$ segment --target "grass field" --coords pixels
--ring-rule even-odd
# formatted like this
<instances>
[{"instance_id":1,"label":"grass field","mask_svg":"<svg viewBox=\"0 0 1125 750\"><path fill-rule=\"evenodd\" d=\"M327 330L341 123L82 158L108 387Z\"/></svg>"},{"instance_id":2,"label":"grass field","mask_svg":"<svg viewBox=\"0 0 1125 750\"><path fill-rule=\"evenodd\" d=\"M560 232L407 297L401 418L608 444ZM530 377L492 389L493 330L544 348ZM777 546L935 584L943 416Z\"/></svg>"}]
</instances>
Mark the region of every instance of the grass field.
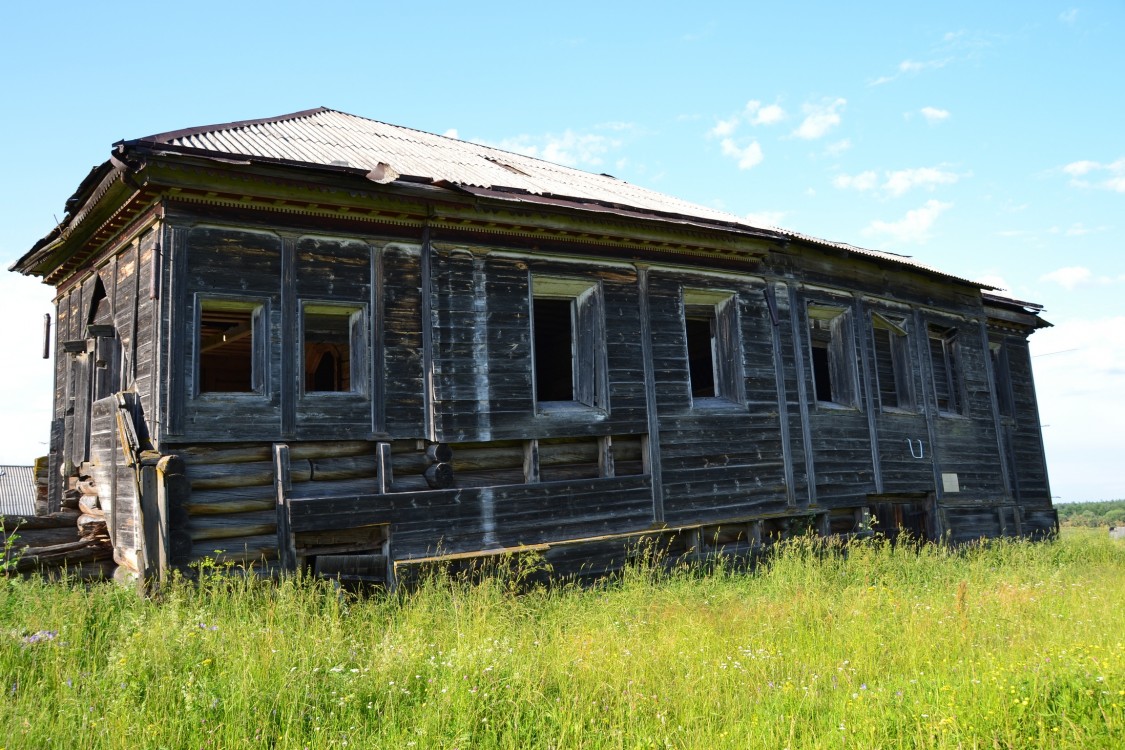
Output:
<instances>
[{"instance_id":1,"label":"grass field","mask_svg":"<svg viewBox=\"0 0 1125 750\"><path fill-rule=\"evenodd\" d=\"M1070 530L1055 544L1000 543L958 551L855 545L845 554L819 554L813 545L796 543L755 573L680 571L662 577L640 567L605 587L511 593L511 582L497 577L475 584L434 578L410 595L347 599L323 585L211 576L201 586L173 585L157 603L112 585L83 586L0 579L0 747L7 748L650 748L1121 748L1125 736L1125 546L1085 530Z\"/></svg>"}]
</instances>

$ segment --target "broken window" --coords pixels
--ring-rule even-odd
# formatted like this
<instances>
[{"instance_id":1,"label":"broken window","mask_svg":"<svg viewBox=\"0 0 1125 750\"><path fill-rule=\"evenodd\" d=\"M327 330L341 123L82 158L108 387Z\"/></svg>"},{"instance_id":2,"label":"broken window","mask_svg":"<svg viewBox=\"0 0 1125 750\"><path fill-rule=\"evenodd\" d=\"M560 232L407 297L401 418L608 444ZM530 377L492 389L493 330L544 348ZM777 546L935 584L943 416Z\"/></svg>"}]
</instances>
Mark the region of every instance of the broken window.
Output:
<instances>
[{"instance_id":1,"label":"broken window","mask_svg":"<svg viewBox=\"0 0 1125 750\"><path fill-rule=\"evenodd\" d=\"M961 414L962 401L959 355L959 346L956 329L930 325L928 331L928 337L936 401L939 412L950 414Z\"/></svg>"},{"instance_id":2,"label":"broken window","mask_svg":"<svg viewBox=\"0 0 1125 750\"><path fill-rule=\"evenodd\" d=\"M690 393L693 399L719 398L735 402L742 402L741 352L738 333L737 299L732 293L685 289L683 293L685 333L688 364Z\"/></svg>"},{"instance_id":3,"label":"broken window","mask_svg":"<svg viewBox=\"0 0 1125 750\"><path fill-rule=\"evenodd\" d=\"M848 308L811 303L807 307L812 370L816 402L846 406L855 406L857 402L856 374L853 353L854 349Z\"/></svg>"},{"instance_id":4,"label":"broken window","mask_svg":"<svg viewBox=\"0 0 1125 750\"><path fill-rule=\"evenodd\" d=\"M884 315L880 313L872 313L872 325L874 340L875 371L880 401L882 408L889 409L909 410L913 408L913 401L910 387L910 364L907 333L905 320Z\"/></svg>"},{"instance_id":5,"label":"broken window","mask_svg":"<svg viewBox=\"0 0 1125 750\"><path fill-rule=\"evenodd\" d=\"M992 369L993 385L996 395L999 412L1002 417L1014 417L1013 402L1007 347L1001 342L990 342L990 355L992 362Z\"/></svg>"},{"instance_id":6,"label":"broken window","mask_svg":"<svg viewBox=\"0 0 1125 750\"><path fill-rule=\"evenodd\" d=\"M198 350L198 393L246 393L263 391L263 368L260 364L262 341L261 325L263 308L261 304L249 301L212 298L202 298L199 303Z\"/></svg>"},{"instance_id":7,"label":"broken window","mask_svg":"<svg viewBox=\"0 0 1125 750\"><path fill-rule=\"evenodd\" d=\"M537 403L571 402L604 409L607 403L606 360L603 317L599 287L587 281L535 276L532 281L532 321L535 399Z\"/></svg>"},{"instance_id":8,"label":"broken window","mask_svg":"<svg viewBox=\"0 0 1125 750\"><path fill-rule=\"evenodd\" d=\"M364 344L362 323L363 311L353 306L305 303L302 310L303 385L305 393L318 392L351 392L361 390L362 378L357 376Z\"/></svg>"}]
</instances>

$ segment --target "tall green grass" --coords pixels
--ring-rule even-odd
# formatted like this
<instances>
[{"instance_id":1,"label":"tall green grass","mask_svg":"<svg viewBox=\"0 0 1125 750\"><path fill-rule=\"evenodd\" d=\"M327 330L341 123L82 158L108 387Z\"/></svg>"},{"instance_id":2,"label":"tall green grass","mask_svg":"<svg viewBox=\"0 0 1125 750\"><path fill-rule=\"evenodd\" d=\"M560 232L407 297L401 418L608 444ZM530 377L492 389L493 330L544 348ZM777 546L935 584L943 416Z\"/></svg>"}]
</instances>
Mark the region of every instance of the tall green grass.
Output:
<instances>
[{"instance_id":1,"label":"tall green grass","mask_svg":"<svg viewBox=\"0 0 1125 750\"><path fill-rule=\"evenodd\" d=\"M960 550L852 545L841 555L798 540L754 572L630 569L621 579L601 586L513 593L513 580L496 576L472 583L434 576L412 594L353 598L311 581L263 582L247 577L207 575L201 584L177 583L149 602L110 584L89 586L0 579L0 748L18 748L755 748L1121 748L1125 734L1125 547L1098 536L1074 531L1055 544L1000 543Z\"/></svg>"}]
</instances>

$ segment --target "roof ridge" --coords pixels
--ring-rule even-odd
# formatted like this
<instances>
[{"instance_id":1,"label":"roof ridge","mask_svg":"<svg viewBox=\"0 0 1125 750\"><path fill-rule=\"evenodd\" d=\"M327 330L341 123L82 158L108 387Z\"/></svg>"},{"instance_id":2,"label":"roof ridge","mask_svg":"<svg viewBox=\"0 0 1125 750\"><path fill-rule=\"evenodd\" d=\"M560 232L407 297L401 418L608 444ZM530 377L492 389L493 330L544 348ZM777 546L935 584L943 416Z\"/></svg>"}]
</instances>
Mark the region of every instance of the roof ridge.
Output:
<instances>
[{"instance_id":1,"label":"roof ridge","mask_svg":"<svg viewBox=\"0 0 1125 750\"><path fill-rule=\"evenodd\" d=\"M322 106L286 114L264 118L259 118L200 126L159 133L139 138L119 141L118 143L125 143L144 142L167 143L176 139L223 130L234 130L256 125L267 124L292 120L308 118L326 112L337 112Z\"/></svg>"}]
</instances>

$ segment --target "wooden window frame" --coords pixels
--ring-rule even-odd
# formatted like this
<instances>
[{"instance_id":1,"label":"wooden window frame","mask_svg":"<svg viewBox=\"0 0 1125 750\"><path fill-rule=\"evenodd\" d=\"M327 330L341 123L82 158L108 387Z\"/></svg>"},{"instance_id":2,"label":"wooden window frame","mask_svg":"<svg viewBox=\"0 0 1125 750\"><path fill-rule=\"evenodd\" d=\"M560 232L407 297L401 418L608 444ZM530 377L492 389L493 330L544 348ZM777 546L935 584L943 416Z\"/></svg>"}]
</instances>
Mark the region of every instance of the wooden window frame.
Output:
<instances>
[{"instance_id":1,"label":"wooden window frame","mask_svg":"<svg viewBox=\"0 0 1125 750\"><path fill-rule=\"evenodd\" d=\"M912 384L908 321L904 318L900 318L873 310L871 317L873 344L872 352L875 366L873 370L880 407L883 411L903 413L916 413L916 406ZM880 365L880 356L890 356L890 371L893 382L889 385L883 381L882 375L883 369ZM882 353L879 341L880 336L887 336L887 351ZM886 396L894 393L896 404L888 405Z\"/></svg>"},{"instance_id":2,"label":"wooden window frame","mask_svg":"<svg viewBox=\"0 0 1125 750\"><path fill-rule=\"evenodd\" d=\"M965 402L964 381L960 350L959 330L953 326L931 323L927 327L927 341L930 360L935 403L939 416L959 417L964 415Z\"/></svg>"},{"instance_id":3,"label":"wooden window frame","mask_svg":"<svg viewBox=\"0 0 1125 750\"><path fill-rule=\"evenodd\" d=\"M530 280L529 310L531 341L532 396L538 413L572 410L593 410L603 413L609 412L607 360L603 296L600 281L534 274ZM534 309L536 299L569 301L571 314L570 344L571 350L572 398L565 400L540 400L538 396L538 367L536 359L536 325Z\"/></svg>"},{"instance_id":4,"label":"wooden window frame","mask_svg":"<svg viewBox=\"0 0 1125 750\"><path fill-rule=\"evenodd\" d=\"M193 399L206 399L210 397L258 399L269 398L270 392L269 342L268 329L270 314L270 301L268 297L242 296L196 293L194 303L193 387ZM203 358L202 321L206 309L233 311L246 311L250 313L250 322L248 334L251 338L251 389L247 391L204 391L201 387L202 363Z\"/></svg>"},{"instance_id":5,"label":"wooden window frame","mask_svg":"<svg viewBox=\"0 0 1125 750\"><path fill-rule=\"evenodd\" d=\"M300 307L297 355L299 359L298 375L300 398L337 398L368 394L368 376L367 309L365 304L314 300L301 300ZM349 388L345 390L309 390L306 375L306 351L305 321L308 314L346 317L349 331Z\"/></svg>"},{"instance_id":6,"label":"wooden window frame","mask_svg":"<svg viewBox=\"0 0 1125 750\"><path fill-rule=\"evenodd\" d=\"M816 301L810 301L806 303L808 350L814 400L818 406L828 408L859 409L858 376L851 308L839 303ZM817 349L825 349L825 354L829 399L820 398L821 384L817 381ZM817 338L827 333L827 345L822 347Z\"/></svg>"},{"instance_id":7,"label":"wooden window frame","mask_svg":"<svg viewBox=\"0 0 1125 750\"><path fill-rule=\"evenodd\" d=\"M731 291L722 291L691 288L682 288L682 314L685 337L685 351L688 361L688 392L693 408L721 407L732 404L741 406L745 403L743 364L737 294ZM698 396L694 393L699 390L692 381L690 354L692 346L689 320L708 320L710 324L711 378L711 394Z\"/></svg>"}]
</instances>

